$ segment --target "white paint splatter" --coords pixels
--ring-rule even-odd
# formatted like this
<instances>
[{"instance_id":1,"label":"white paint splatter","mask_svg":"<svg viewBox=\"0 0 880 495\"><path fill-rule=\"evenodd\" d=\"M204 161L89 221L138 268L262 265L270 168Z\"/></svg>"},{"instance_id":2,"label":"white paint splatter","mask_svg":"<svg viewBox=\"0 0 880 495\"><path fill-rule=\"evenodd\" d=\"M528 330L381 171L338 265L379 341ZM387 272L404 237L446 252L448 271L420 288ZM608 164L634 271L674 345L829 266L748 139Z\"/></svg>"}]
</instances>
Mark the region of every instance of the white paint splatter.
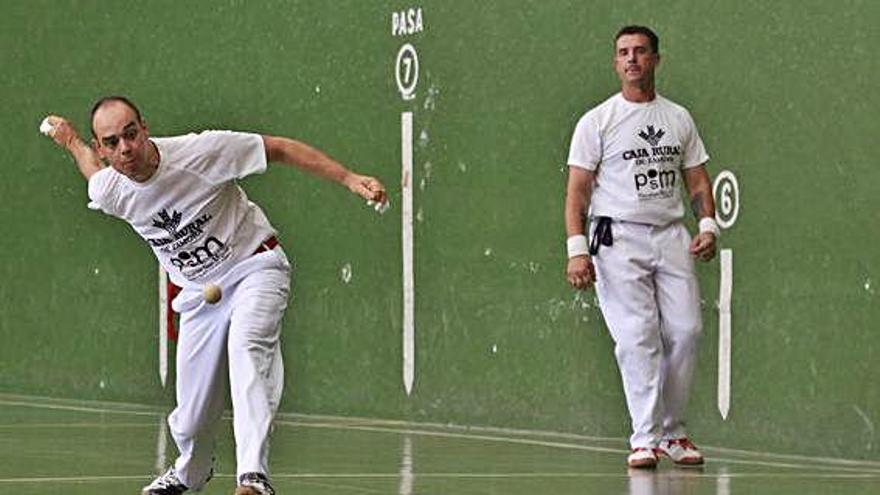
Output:
<instances>
[{"instance_id":1,"label":"white paint splatter","mask_svg":"<svg viewBox=\"0 0 880 495\"><path fill-rule=\"evenodd\" d=\"M94 269L94 274L97 275L99 275L100 271L99 267Z\"/></svg>"},{"instance_id":2,"label":"white paint splatter","mask_svg":"<svg viewBox=\"0 0 880 495\"><path fill-rule=\"evenodd\" d=\"M492 354L496 354L498 350L497 344L493 344L491 348L491 352Z\"/></svg>"},{"instance_id":3,"label":"white paint splatter","mask_svg":"<svg viewBox=\"0 0 880 495\"><path fill-rule=\"evenodd\" d=\"M552 322L556 322L566 309L567 305L563 299L552 298L544 304L547 310L547 314ZM540 311L540 306L536 304L535 306L535 310Z\"/></svg>"},{"instance_id":4,"label":"white paint splatter","mask_svg":"<svg viewBox=\"0 0 880 495\"><path fill-rule=\"evenodd\" d=\"M541 264L537 262L531 261L525 262L521 262L511 261L508 266L512 269L521 269L529 272L532 274L537 274L542 268Z\"/></svg>"},{"instance_id":5,"label":"white paint splatter","mask_svg":"<svg viewBox=\"0 0 880 495\"><path fill-rule=\"evenodd\" d=\"M864 436L868 439L865 449L869 451L873 449L873 440L875 432L875 428L873 423L863 410L856 405L852 405L852 407L859 416L867 428L868 434Z\"/></svg>"},{"instance_id":6,"label":"white paint splatter","mask_svg":"<svg viewBox=\"0 0 880 495\"><path fill-rule=\"evenodd\" d=\"M352 268L351 264L347 262L342 267L340 271L340 276L342 281L346 284L350 283L352 276Z\"/></svg>"},{"instance_id":7,"label":"white paint splatter","mask_svg":"<svg viewBox=\"0 0 880 495\"><path fill-rule=\"evenodd\" d=\"M590 322L598 306L598 301L594 291L585 292L583 291L576 291L568 305L568 309L572 311L578 311L583 312L580 321L585 322Z\"/></svg>"},{"instance_id":8,"label":"white paint splatter","mask_svg":"<svg viewBox=\"0 0 880 495\"><path fill-rule=\"evenodd\" d=\"M583 291L577 291L574 296L571 303L570 308L573 310L579 309L582 310L588 310L594 307L598 304L595 301L595 295L587 295L587 293Z\"/></svg>"},{"instance_id":9,"label":"white paint splatter","mask_svg":"<svg viewBox=\"0 0 880 495\"><path fill-rule=\"evenodd\" d=\"M423 168L422 178L419 184L420 189L423 191L427 188L429 182L431 181L433 167L432 162L428 161L424 163Z\"/></svg>"},{"instance_id":10,"label":"white paint splatter","mask_svg":"<svg viewBox=\"0 0 880 495\"><path fill-rule=\"evenodd\" d=\"M435 110L436 104L436 100L440 93L440 89L437 85L433 84L427 89L427 95L424 102L423 107L426 110L432 111Z\"/></svg>"}]
</instances>

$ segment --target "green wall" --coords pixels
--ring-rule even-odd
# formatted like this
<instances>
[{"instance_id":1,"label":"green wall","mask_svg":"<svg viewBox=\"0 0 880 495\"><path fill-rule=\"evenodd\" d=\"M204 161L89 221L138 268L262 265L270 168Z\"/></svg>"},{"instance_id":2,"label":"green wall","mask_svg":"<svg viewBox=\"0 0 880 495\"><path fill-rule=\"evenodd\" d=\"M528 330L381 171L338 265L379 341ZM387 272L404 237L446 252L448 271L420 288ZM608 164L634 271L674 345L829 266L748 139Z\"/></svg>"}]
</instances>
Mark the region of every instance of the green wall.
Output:
<instances>
[{"instance_id":1,"label":"green wall","mask_svg":"<svg viewBox=\"0 0 880 495\"><path fill-rule=\"evenodd\" d=\"M39 121L49 111L69 116L86 131L90 103L104 94L126 93L140 104L154 136L211 128L229 128L298 137L387 182L395 208L380 217L341 188L280 166L245 182L246 191L268 214L296 265L293 302L284 324L288 379L284 410L540 429L626 437L627 419L610 342L592 293L576 294L564 282L563 198L568 140L579 115L618 89L610 65L612 35L623 23L649 23L661 36L660 93L689 106L711 155L710 174L733 170L741 188L739 219L721 243L734 251L732 408L727 422L716 411L718 260L700 266L706 333L691 411L691 430L698 442L734 448L880 460L880 396L877 351L880 199L873 190L880 177L871 149L876 139L878 2L636 1L342 1L248 2L3 2L0 6L0 87L4 143L0 251L0 391L169 404L173 395L158 384L156 269L148 249L125 224L86 209L86 186L67 157L36 132ZM415 392L407 398L401 380L400 113L414 113L415 255L417 359ZM415 100L402 101L394 81L394 58L403 43L415 45L421 66ZM425 31L392 37L391 12L421 6ZM351 281L341 280L345 265L351 266Z\"/></svg>"}]
</instances>

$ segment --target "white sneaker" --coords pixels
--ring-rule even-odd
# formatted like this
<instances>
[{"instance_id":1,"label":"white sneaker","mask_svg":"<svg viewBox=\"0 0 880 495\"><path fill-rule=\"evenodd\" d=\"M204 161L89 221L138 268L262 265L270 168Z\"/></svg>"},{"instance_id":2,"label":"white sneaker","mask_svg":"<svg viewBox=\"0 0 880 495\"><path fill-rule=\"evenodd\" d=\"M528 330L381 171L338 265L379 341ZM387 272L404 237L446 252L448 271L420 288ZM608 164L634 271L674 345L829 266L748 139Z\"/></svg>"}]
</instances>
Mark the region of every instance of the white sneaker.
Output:
<instances>
[{"instance_id":1,"label":"white sneaker","mask_svg":"<svg viewBox=\"0 0 880 495\"><path fill-rule=\"evenodd\" d=\"M647 448L634 448L627 458L627 465L631 468L639 468L646 469L655 468L658 463L658 459L653 449Z\"/></svg>"},{"instance_id":2,"label":"white sneaker","mask_svg":"<svg viewBox=\"0 0 880 495\"><path fill-rule=\"evenodd\" d=\"M675 464L695 466L704 464L704 459L702 454L696 446L686 437L675 439L669 439L661 441L658 448L659 452L672 460Z\"/></svg>"},{"instance_id":3,"label":"white sneaker","mask_svg":"<svg viewBox=\"0 0 880 495\"><path fill-rule=\"evenodd\" d=\"M165 473L159 476L142 489L142 495L180 495L188 491L188 487L182 483L175 472L174 467L170 467Z\"/></svg>"},{"instance_id":4,"label":"white sneaker","mask_svg":"<svg viewBox=\"0 0 880 495\"><path fill-rule=\"evenodd\" d=\"M275 491L269 482L268 478L264 473L249 472L241 475L239 479L238 486L233 495L275 495Z\"/></svg>"}]
</instances>

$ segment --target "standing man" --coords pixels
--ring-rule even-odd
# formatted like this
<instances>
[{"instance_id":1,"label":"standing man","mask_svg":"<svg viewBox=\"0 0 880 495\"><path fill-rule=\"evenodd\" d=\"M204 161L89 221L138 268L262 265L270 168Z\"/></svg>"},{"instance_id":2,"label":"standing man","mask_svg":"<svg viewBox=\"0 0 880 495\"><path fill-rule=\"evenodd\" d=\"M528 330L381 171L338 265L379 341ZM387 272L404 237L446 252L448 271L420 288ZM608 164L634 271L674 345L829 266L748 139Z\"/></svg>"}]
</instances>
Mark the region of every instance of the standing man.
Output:
<instances>
[{"instance_id":1,"label":"standing man","mask_svg":"<svg viewBox=\"0 0 880 495\"><path fill-rule=\"evenodd\" d=\"M703 456L687 437L684 418L702 328L699 292L692 258L708 261L714 257L716 240L719 235L710 180L704 165L709 158L688 110L655 93L654 72L660 61L657 35L645 26L626 26L615 37L614 68L621 82L621 91L586 113L579 121L573 134L568 161L569 171L565 209L568 256L566 279L576 289L585 290L595 284L601 310L615 344L615 353L632 422L631 451L626 462L633 468L655 468L659 453L679 464L702 465ZM699 223L699 232L692 240L682 222L685 213L680 191L682 178L689 192L691 208ZM585 221L589 210L590 243L585 234Z\"/></svg>"},{"instance_id":2,"label":"standing man","mask_svg":"<svg viewBox=\"0 0 880 495\"><path fill-rule=\"evenodd\" d=\"M45 132L72 154L83 176L88 180L89 206L126 221L147 242L173 282L183 288L172 304L182 317L177 352L176 407L167 421L180 453L174 465L142 490L142 495L175 495L200 490L212 476L215 435L224 407L228 385L233 407L237 468L237 495L275 495L268 476L269 435L284 383L280 339L281 322L288 300L291 267L263 211L249 200L236 181L248 175L266 171L268 161L292 165L341 184L354 193L381 206L388 204L384 186L375 178L358 175L309 145L283 137L224 131L212 131L175 137L153 138L137 107L124 96L99 99L91 111L93 146L84 143L66 118L48 116Z\"/></svg>"}]
</instances>

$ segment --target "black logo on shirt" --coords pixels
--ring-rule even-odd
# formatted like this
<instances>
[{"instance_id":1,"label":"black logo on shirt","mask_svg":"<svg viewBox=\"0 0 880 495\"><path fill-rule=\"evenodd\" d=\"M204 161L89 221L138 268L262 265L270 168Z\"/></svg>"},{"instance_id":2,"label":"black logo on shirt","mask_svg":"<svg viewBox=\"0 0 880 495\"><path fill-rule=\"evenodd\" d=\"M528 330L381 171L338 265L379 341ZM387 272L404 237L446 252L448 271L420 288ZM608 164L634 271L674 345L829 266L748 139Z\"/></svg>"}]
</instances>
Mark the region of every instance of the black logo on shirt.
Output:
<instances>
[{"instance_id":1,"label":"black logo on shirt","mask_svg":"<svg viewBox=\"0 0 880 495\"><path fill-rule=\"evenodd\" d=\"M665 131L659 129L655 132L654 126L648 125L646 131L640 131L638 135L652 146L657 146L661 139L665 135Z\"/></svg>"},{"instance_id":2,"label":"black logo on shirt","mask_svg":"<svg viewBox=\"0 0 880 495\"><path fill-rule=\"evenodd\" d=\"M208 225L212 219L212 215L204 214L181 226L183 216L181 212L172 209L171 213L164 208L153 217L152 226L163 230L168 234L146 239L154 249L168 254L170 263L179 270L187 278L192 280L205 275L213 270L232 255L231 248L212 234Z\"/></svg>"},{"instance_id":3,"label":"black logo on shirt","mask_svg":"<svg viewBox=\"0 0 880 495\"><path fill-rule=\"evenodd\" d=\"M162 209L158 214L158 219L153 219L153 226L167 231L168 237L152 238L147 239L150 245L157 248L161 247L165 250L176 250L198 239L203 233L205 227L212 218L210 214L205 214L182 227L178 228L182 218L182 214L174 209L170 215L166 209Z\"/></svg>"},{"instance_id":4,"label":"black logo on shirt","mask_svg":"<svg viewBox=\"0 0 880 495\"><path fill-rule=\"evenodd\" d=\"M667 133L663 130L657 129L652 125L648 125L645 130L639 131L638 136L649 143L649 147L626 150L622 154L622 160L632 161L632 165L637 169L633 177L637 197L641 200L649 200L673 197L677 187L677 166L681 161L682 150L680 145L660 145L661 138Z\"/></svg>"},{"instance_id":5,"label":"black logo on shirt","mask_svg":"<svg viewBox=\"0 0 880 495\"><path fill-rule=\"evenodd\" d=\"M210 261L219 261L226 255L228 250L225 244L211 235L202 245L187 251L185 250L180 252L170 260L173 265L182 271L185 268L196 268Z\"/></svg>"},{"instance_id":6,"label":"black logo on shirt","mask_svg":"<svg viewBox=\"0 0 880 495\"><path fill-rule=\"evenodd\" d=\"M646 193L642 192L642 188L647 188L651 196L660 191L669 191L676 186L676 174L675 170L668 170L651 168L643 173L637 173L634 177L636 190L642 198ZM670 197L672 194L660 194L661 197ZM645 199L649 199L647 196Z\"/></svg>"},{"instance_id":7,"label":"black logo on shirt","mask_svg":"<svg viewBox=\"0 0 880 495\"><path fill-rule=\"evenodd\" d=\"M158 214L159 218L158 220L153 220L153 226L159 228L166 230L173 238L176 233L177 227L181 221L182 215L181 213L175 210L170 215L166 209L162 209Z\"/></svg>"}]
</instances>

